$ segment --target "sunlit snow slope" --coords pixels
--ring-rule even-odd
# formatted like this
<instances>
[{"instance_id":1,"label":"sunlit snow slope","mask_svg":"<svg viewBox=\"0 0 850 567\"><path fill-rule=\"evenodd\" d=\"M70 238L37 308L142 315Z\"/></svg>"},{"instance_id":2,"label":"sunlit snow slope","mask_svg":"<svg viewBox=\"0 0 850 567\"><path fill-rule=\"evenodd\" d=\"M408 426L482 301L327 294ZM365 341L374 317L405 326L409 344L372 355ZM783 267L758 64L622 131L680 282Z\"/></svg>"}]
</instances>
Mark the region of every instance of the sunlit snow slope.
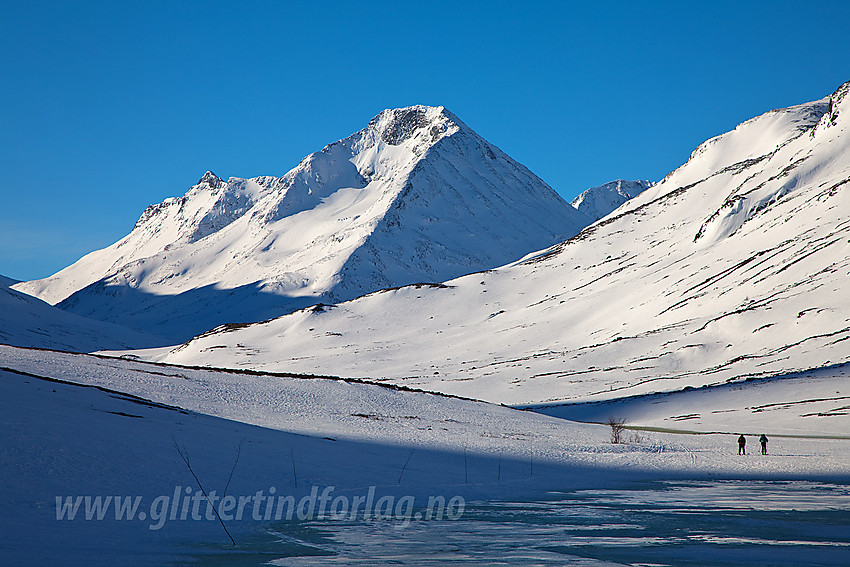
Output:
<instances>
[{"instance_id":1,"label":"sunlit snow slope","mask_svg":"<svg viewBox=\"0 0 850 567\"><path fill-rule=\"evenodd\" d=\"M698 146L687 163L606 218L563 243L501 269L460 278L439 287L412 287L376 293L329 308L300 311L263 324L217 330L172 350L148 353L153 358L173 362L358 376L506 403L605 399L719 383L839 364L850 360L850 213L850 82L825 99L764 114Z\"/></svg>"},{"instance_id":2,"label":"sunlit snow slope","mask_svg":"<svg viewBox=\"0 0 850 567\"><path fill-rule=\"evenodd\" d=\"M532 173L487 142L442 107L416 106L382 112L364 129L309 156L283 177L231 178L227 183L208 171L188 193L147 208L130 234L108 248L93 252L48 279L18 284L14 287L74 313L154 331L175 340L185 340L222 323L259 321L316 303L346 300L377 289L425 281L441 281L515 260L527 253L573 236L590 222Z\"/></svg>"}]
</instances>

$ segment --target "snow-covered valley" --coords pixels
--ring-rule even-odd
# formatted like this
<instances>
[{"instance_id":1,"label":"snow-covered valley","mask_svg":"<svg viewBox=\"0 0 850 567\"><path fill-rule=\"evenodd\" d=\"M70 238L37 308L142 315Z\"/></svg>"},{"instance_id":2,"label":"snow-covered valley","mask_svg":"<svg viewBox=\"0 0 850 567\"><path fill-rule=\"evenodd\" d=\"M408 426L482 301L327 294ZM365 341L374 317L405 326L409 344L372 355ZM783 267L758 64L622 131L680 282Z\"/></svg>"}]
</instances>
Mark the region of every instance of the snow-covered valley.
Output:
<instances>
[{"instance_id":1,"label":"snow-covered valley","mask_svg":"<svg viewBox=\"0 0 850 567\"><path fill-rule=\"evenodd\" d=\"M843 552L839 518L850 510L847 493L849 439L772 438L770 455L736 456L734 435L684 435L635 431L627 444L611 445L607 426L584 424L480 402L331 379L184 368L53 351L0 347L0 380L3 428L4 504L15 512L0 519L4 558L15 564L41 564L61 559L66 564L115 563L127 565L237 562L248 564L391 564L393 555L411 565L421 561L496 560L501 553L515 563L533 559L544 565L583 560L589 565L612 565L610 539L619 537L626 557L646 557L640 537L657 537L656 555L695 545L721 562L727 542L691 524L691 536L668 539L633 509L674 515L687 524L691 515L735 515L735 502L750 514L738 524L755 540L738 542L739 550L769 558L812 553L833 565ZM820 520L820 535L757 533L763 515L780 514L802 523L827 501L838 516ZM200 487L217 502L229 495L245 499L243 514L225 508L221 522L209 512ZM431 496L465 504L440 520L426 518ZM326 514L308 511L312 491L328 497ZM301 517L277 505L277 497L306 503ZM364 518L365 503L352 519L354 498L367 498L372 490L371 516ZM426 544L452 533L454 543L441 551ZM138 504L130 520L128 508L116 509L128 497ZM760 547L771 541L775 554Z\"/></svg>"},{"instance_id":2,"label":"snow-covered valley","mask_svg":"<svg viewBox=\"0 0 850 567\"><path fill-rule=\"evenodd\" d=\"M844 565L850 509L850 298L845 289L850 270L850 96L850 82L825 99L764 114L698 146L688 162L658 183L617 181L592 188L570 204L440 106L383 111L367 128L310 156L284 176L222 180L209 172L185 195L150 207L127 237L42 281L20 282L0 277L0 453L4 467L0 548L9 564L441 565L451 563L538 565ZM607 420L626 422L617 444ZM739 434L748 440L746 455L736 454ZM769 438L766 454L758 454L761 434Z\"/></svg>"}]
</instances>

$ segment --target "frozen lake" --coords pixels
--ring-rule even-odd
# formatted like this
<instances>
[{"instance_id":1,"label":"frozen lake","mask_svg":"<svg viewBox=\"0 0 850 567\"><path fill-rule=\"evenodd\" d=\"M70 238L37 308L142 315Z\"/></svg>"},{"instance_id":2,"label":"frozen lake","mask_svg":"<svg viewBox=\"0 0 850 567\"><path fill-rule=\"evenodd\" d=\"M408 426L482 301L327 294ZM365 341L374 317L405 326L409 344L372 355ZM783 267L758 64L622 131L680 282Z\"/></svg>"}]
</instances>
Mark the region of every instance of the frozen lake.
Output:
<instances>
[{"instance_id":1,"label":"frozen lake","mask_svg":"<svg viewBox=\"0 0 850 567\"><path fill-rule=\"evenodd\" d=\"M207 549L195 556L203 564L254 565L265 564L303 566L324 565L402 565L423 566L454 564L497 565L655 566L672 565L850 565L850 485L823 482L737 481L690 481L644 482L614 490L589 490L549 493L546 499L530 502L468 502L461 518L451 521L414 521L405 527L398 521L326 521L293 522L272 526L264 538L232 548Z\"/></svg>"}]
</instances>

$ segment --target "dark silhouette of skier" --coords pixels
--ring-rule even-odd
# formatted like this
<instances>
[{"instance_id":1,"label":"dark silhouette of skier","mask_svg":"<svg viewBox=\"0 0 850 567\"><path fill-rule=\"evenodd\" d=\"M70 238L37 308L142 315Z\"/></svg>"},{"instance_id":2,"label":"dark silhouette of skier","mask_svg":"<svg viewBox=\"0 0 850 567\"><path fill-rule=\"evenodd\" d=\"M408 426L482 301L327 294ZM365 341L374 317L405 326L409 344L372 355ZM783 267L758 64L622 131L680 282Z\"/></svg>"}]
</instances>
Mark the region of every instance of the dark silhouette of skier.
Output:
<instances>
[{"instance_id":1,"label":"dark silhouette of skier","mask_svg":"<svg viewBox=\"0 0 850 567\"><path fill-rule=\"evenodd\" d=\"M759 439L759 441L761 445L761 454L766 456L767 452L767 447L768 439L765 434L762 434Z\"/></svg>"},{"instance_id":2,"label":"dark silhouette of skier","mask_svg":"<svg viewBox=\"0 0 850 567\"><path fill-rule=\"evenodd\" d=\"M744 455L746 454L745 450L746 440L743 434L739 436L738 441L738 454L740 455Z\"/></svg>"}]
</instances>

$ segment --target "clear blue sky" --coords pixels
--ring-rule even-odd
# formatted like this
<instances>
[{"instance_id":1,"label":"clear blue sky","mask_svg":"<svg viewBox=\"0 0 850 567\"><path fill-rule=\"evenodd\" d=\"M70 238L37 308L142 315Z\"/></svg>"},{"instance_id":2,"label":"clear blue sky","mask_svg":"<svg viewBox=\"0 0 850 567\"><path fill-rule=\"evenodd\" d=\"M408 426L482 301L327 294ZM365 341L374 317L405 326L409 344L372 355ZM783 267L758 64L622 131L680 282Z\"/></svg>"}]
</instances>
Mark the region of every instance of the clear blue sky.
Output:
<instances>
[{"instance_id":1,"label":"clear blue sky","mask_svg":"<svg viewBox=\"0 0 850 567\"><path fill-rule=\"evenodd\" d=\"M22 279L44 277L127 234L147 204L183 194L209 168L224 178L284 174L307 154L360 129L381 109L416 104L445 105L476 131L535 172L568 200L586 188L620 177L658 179L685 161L695 145L767 110L822 98L850 78L849 2L466 2L57 2L0 0L0 274Z\"/></svg>"}]
</instances>

